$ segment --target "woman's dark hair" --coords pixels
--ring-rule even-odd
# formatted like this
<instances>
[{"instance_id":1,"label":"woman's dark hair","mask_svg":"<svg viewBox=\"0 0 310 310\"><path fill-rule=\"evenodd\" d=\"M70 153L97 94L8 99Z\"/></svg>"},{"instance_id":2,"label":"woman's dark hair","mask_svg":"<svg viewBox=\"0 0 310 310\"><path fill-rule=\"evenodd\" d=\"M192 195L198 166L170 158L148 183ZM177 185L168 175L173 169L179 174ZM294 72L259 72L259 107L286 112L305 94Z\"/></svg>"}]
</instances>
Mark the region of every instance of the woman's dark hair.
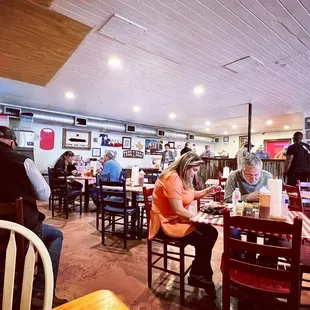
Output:
<instances>
[{"instance_id":1,"label":"woman's dark hair","mask_svg":"<svg viewBox=\"0 0 310 310\"><path fill-rule=\"evenodd\" d=\"M65 159L65 157L70 157L74 156L74 153L71 151L67 151L63 153L60 157L60 158Z\"/></svg>"}]
</instances>

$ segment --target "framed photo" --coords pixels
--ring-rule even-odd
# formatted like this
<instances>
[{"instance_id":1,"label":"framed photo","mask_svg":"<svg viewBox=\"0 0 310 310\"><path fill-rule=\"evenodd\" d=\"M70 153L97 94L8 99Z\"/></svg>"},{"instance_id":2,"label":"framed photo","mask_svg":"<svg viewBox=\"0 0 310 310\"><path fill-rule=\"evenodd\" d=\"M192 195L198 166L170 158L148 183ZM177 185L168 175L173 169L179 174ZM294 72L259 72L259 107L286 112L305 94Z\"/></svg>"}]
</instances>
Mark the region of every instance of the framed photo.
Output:
<instances>
[{"instance_id":1,"label":"framed photo","mask_svg":"<svg viewBox=\"0 0 310 310\"><path fill-rule=\"evenodd\" d=\"M248 136L239 136L239 148L241 148L244 142L244 141L248 139Z\"/></svg>"},{"instance_id":2,"label":"framed photo","mask_svg":"<svg viewBox=\"0 0 310 310\"><path fill-rule=\"evenodd\" d=\"M89 131L83 131L71 129L67 129L63 128L62 148L67 149L79 149L90 150L91 148L91 132Z\"/></svg>"},{"instance_id":3,"label":"framed photo","mask_svg":"<svg viewBox=\"0 0 310 310\"><path fill-rule=\"evenodd\" d=\"M161 140L149 139L145 139L145 154L148 155L158 155L162 154L163 150L163 141Z\"/></svg>"},{"instance_id":4,"label":"framed photo","mask_svg":"<svg viewBox=\"0 0 310 310\"><path fill-rule=\"evenodd\" d=\"M306 117L305 120L305 129L310 129L310 117Z\"/></svg>"},{"instance_id":5,"label":"framed photo","mask_svg":"<svg viewBox=\"0 0 310 310\"><path fill-rule=\"evenodd\" d=\"M92 157L100 157L101 155L101 148L92 148Z\"/></svg>"},{"instance_id":6,"label":"framed photo","mask_svg":"<svg viewBox=\"0 0 310 310\"><path fill-rule=\"evenodd\" d=\"M224 136L223 139L223 143L229 143L229 136Z\"/></svg>"},{"instance_id":7,"label":"framed photo","mask_svg":"<svg viewBox=\"0 0 310 310\"><path fill-rule=\"evenodd\" d=\"M131 137L122 137L122 149L131 149L131 139L132 141Z\"/></svg>"},{"instance_id":8,"label":"framed photo","mask_svg":"<svg viewBox=\"0 0 310 310\"><path fill-rule=\"evenodd\" d=\"M170 147L170 149L175 149L175 142L168 142L168 143Z\"/></svg>"},{"instance_id":9,"label":"framed photo","mask_svg":"<svg viewBox=\"0 0 310 310\"><path fill-rule=\"evenodd\" d=\"M306 130L306 139L309 140L310 140L310 130Z\"/></svg>"}]
</instances>

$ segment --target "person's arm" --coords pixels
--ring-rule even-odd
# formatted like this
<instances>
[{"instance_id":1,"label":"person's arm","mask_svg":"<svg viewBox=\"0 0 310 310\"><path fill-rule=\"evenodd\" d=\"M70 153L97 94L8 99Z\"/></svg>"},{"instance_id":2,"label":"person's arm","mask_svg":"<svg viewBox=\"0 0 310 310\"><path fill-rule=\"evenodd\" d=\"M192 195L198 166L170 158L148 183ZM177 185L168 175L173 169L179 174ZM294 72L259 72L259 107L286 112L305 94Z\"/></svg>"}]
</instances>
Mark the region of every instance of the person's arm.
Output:
<instances>
[{"instance_id":1,"label":"person's arm","mask_svg":"<svg viewBox=\"0 0 310 310\"><path fill-rule=\"evenodd\" d=\"M229 203L233 202L232 201L232 195L234 191L238 185L234 180L234 178L230 175L225 183L225 189L224 198L224 202ZM241 196L241 200L246 202L249 195L250 194L245 194Z\"/></svg>"},{"instance_id":2,"label":"person's arm","mask_svg":"<svg viewBox=\"0 0 310 310\"><path fill-rule=\"evenodd\" d=\"M269 153L267 152L266 151L267 157L267 159L270 159Z\"/></svg>"},{"instance_id":3,"label":"person's arm","mask_svg":"<svg viewBox=\"0 0 310 310\"><path fill-rule=\"evenodd\" d=\"M195 195L194 198L195 200L200 199L208 195L212 195L218 192L221 192L222 188L223 187L213 185L213 186L207 188L203 190L197 191L195 191Z\"/></svg>"},{"instance_id":4,"label":"person's arm","mask_svg":"<svg viewBox=\"0 0 310 310\"><path fill-rule=\"evenodd\" d=\"M103 166L103 168L101 174L108 174L110 173L111 175L111 165L107 162L109 161L106 161Z\"/></svg>"},{"instance_id":5,"label":"person's arm","mask_svg":"<svg viewBox=\"0 0 310 310\"><path fill-rule=\"evenodd\" d=\"M287 173L290 167L294 157L294 155L286 155L286 159L284 165L284 172Z\"/></svg>"},{"instance_id":6,"label":"person's arm","mask_svg":"<svg viewBox=\"0 0 310 310\"><path fill-rule=\"evenodd\" d=\"M176 215L180 217L181 218L188 220L193 216L193 214L186 210L183 205L182 202L182 200L178 199L169 199L168 197L168 200L172 208Z\"/></svg>"},{"instance_id":7,"label":"person's arm","mask_svg":"<svg viewBox=\"0 0 310 310\"><path fill-rule=\"evenodd\" d=\"M28 177L31 183L37 200L44 201L48 201L51 191L50 193L50 188L48 184L46 182L42 175L37 168L34 163L31 159L27 158L24 163L25 170Z\"/></svg>"},{"instance_id":8,"label":"person's arm","mask_svg":"<svg viewBox=\"0 0 310 310\"><path fill-rule=\"evenodd\" d=\"M174 162L175 160L175 155L173 151L171 151L172 155L172 158Z\"/></svg>"}]
</instances>

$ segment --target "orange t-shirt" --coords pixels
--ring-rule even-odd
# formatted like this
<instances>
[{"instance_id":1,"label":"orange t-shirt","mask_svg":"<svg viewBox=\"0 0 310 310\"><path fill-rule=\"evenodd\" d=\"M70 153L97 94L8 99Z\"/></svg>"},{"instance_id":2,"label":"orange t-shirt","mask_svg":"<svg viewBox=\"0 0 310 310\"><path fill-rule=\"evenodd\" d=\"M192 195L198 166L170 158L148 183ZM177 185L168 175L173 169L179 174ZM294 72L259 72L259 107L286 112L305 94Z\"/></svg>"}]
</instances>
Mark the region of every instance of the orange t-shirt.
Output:
<instances>
[{"instance_id":1,"label":"orange t-shirt","mask_svg":"<svg viewBox=\"0 0 310 310\"><path fill-rule=\"evenodd\" d=\"M156 181L153 196L151 214L149 229L149 238L151 239L155 237L160 227L161 227L165 234L169 236L178 238L187 235L196 229L194 225L176 215L172 208L168 199L178 199L182 201L184 208L188 209L189 205L194 199L194 189L184 190L181 179L175 171L170 174L168 174Z\"/></svg>"}]
</instances>

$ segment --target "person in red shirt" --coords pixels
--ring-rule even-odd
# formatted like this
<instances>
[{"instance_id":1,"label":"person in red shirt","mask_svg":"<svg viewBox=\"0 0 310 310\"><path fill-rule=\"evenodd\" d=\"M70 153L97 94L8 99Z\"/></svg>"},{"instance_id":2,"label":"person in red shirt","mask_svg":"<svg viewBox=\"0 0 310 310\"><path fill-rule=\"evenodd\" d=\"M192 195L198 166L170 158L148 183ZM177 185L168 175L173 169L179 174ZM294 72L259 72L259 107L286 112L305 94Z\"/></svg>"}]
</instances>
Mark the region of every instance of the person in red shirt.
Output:
<instances>
[{"instance_id":1,"label":"person in red shirt","mask_svg":"<svg viewBox=\"0 0 310 310\"><path fill-rule=\"evenodd\" d=\"M195 191L192 185L191 180L198 172L203 161L200 156L193 152L187 152L175 162L170 165L160 176L156 182L154 188L149 231L149 238L151 239L158 235L163 237L167 236L176 238L185 243L195 246L196 253L189 279L189 284L198 287L203 288L209 295L215 293L215 288L212 279L213 272L211 266L211 257L213 247L217 239L218 233L216 229L210 225L201 225L193 224L190 220L194 214L189 211L189 207L193 200L199 199L205 196L221 191L221 187L217 186L213 186L200 191Z\"/></svg>"}]
</instances>

